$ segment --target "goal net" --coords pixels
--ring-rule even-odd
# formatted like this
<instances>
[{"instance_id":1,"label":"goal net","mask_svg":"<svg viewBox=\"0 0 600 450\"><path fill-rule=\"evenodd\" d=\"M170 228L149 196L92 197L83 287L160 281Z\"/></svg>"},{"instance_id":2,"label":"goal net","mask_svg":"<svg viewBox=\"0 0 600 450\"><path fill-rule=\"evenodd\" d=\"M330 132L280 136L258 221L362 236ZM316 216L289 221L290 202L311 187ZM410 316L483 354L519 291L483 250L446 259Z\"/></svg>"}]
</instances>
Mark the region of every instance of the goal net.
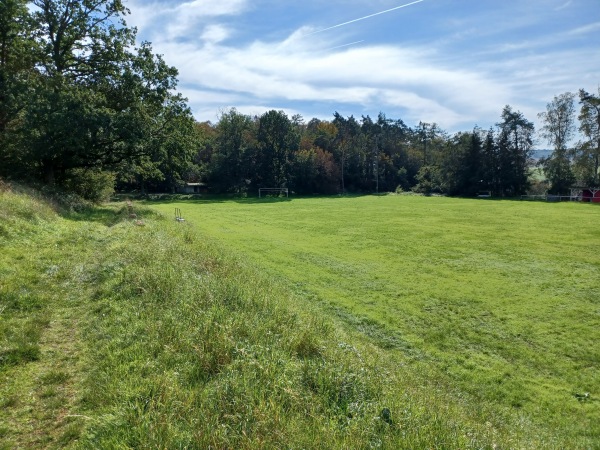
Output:
<instances>
[{"instance_id":1,"label":"goal net","mask_svg":"<svg viewBox=\"0 0 600 450\"><path fill-rule=\"evenodd\" d=\"M286 197L289 197L289 193L288 188L259 188L259 198L261 198L264 196L277 194L278 195L285 194Z\"/></svg>"}]
</instances>

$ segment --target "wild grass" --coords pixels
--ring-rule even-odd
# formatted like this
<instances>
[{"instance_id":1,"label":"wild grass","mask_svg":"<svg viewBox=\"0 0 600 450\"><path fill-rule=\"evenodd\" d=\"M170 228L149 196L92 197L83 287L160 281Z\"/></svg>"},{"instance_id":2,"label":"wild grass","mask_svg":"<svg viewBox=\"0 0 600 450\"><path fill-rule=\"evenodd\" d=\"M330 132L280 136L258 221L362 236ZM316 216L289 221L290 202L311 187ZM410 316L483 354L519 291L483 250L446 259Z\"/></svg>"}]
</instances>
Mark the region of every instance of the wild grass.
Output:
<instances>
[{"instance_id":1,"label":"wild grass","mask_svg":"<svg viewBox=\"0 0 600 450\"><path fill-rule=\"evenodd\" d=\"M251 261L270 276L278 278L321 309L374 340L388 359L411 366L410 375L422 379L436 378L444 390L467 401L476 417L506 431L545 434L545 446L588 447L600 443L600 348L597 344L600 337L600 248L599 209L593 205L536 203L395 196L372 197L266 200L200 201L156 204L156 208L167 214L175 207L181 208L189 225Z\"/></svg>"},{"instance_id":2,"label":"wild grass","mask_svg":"<svg viewBox=\"0 0 600 450\"><path fill-rule=\"evenodd\" d=\"M376 348L357 341L314 308L234 256L209 243L190 226L174 223L148 223L143 227L119 224L113 232L121 235L96 258L94 271L104 286L94 293L93 328L87 329L86 340L96 343L89 355L91 371L81 401L84 415L96 418L82 439L82 446L109 448L121 445L134 448L147 446L201 448L362 447L409 447L439 439L456 446L485 441L490 432L467 420L458 427L451 420L436 418L435 432L422 432L434 419L418 407L411 407L395 397L401 382ZM388 423L381 418L381 410L389 408L394 418ZM429 404L447 404L444 394ZM407 411L407 418L401 418L399 411ZM411 390L402 388L408 400ZM461 409L460 404L448 409Z\"/></svg>"}]
</instances>

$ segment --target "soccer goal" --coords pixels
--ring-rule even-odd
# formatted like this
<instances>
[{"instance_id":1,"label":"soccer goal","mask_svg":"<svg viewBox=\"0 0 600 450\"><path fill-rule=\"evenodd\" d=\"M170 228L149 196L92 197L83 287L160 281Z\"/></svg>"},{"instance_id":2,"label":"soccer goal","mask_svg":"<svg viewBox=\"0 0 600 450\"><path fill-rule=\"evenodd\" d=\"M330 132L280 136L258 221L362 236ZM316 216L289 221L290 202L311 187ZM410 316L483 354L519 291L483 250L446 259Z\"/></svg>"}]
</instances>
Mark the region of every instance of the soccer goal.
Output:
<instances>
[{"instance_id":1,"label":"soccer goal","mask_svg":"<svg viewBox=\"0 0 600 450\"><path fill-rule=\"evenodd\" d=\"M277 194L282 195L280 194L285 193L286 197L289 197L289 193L288 188L259 188L259 198L263 198L261 197L264 196L271 194Z\"/></svg>"}]
</instances>

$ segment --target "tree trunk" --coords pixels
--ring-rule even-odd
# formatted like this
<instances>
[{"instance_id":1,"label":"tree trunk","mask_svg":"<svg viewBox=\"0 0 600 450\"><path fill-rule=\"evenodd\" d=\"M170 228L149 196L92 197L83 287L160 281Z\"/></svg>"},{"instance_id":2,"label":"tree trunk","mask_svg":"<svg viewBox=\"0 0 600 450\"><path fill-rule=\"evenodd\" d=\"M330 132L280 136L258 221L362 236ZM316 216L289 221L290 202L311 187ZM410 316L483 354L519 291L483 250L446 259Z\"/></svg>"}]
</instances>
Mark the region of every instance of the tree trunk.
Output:
<instances>
[{"instance_id":1,"label":"tree trunk","mask_svg":"<svg viewBox=\"0 0 600 450\"><path fill-rule=\"evenodd\" d=\"M46 159L42 161L42 168L43 176L45 181L47 185L53 186L55 183L55 167L53 161Z\"/></svg>"}]
</instances>

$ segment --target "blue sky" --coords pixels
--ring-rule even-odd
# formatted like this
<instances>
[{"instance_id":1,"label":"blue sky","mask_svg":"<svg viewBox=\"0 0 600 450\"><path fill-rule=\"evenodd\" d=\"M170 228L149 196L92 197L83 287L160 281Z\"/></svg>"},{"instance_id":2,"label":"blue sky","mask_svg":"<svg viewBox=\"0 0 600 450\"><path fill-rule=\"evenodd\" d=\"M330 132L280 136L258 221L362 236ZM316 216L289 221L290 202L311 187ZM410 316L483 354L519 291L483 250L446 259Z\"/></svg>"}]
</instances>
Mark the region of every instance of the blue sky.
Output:
<instances>
[{"instance_id":1,"label":"blue sky","mask_svg":"<svg viewBox=\"0 0 600 450\"><path fill-rule=\"evenodd\" d=\"M388 118L400 119L412 127L420 121L435 122L448 131L470 130L476 125L486 128L498 122L502 108L507 104L523 112L528 119L537 123L537 115L553 97L567 91L577 92L581 88L596 93L600 84L600 0L426 0L360 20L354 20L401 6L415 0L344 0L283 2L272 0L125 0L131 11L127 23L138 27L138 39L152 42L154 50L179 69L180 90L187 98L197 120L216 122L220 113L234 107L246 114L259 115L270 109L283 110L290 115L301 114L307 121L314 117L331 120L335 110L346 116L377 115L381 110Z\"/></svg>"}]
</instances>

